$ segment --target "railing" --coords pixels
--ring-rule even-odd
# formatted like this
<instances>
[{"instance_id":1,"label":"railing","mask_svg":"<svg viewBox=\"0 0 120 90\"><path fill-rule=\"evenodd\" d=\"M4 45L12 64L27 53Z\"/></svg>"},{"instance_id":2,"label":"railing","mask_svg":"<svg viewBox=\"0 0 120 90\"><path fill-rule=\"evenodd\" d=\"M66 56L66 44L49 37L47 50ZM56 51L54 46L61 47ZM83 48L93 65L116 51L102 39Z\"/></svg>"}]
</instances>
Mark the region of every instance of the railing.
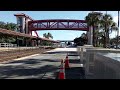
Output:
<instances>
[{"instance_id":1,"label":"railing","mask_svg":"<svg viewBox=\"0 0 120 90\"><path fill-rule=\"evenodd\" d=\"M0 47L17 47L17 44L5 43L0 43Z\"/></svg>"},{"instance_id":2,"label":"railing","mask_svg":"<svg viewBox=\"0 0 120 90\"><path fill-rule=\"evenodd\" d=\"M85 20L66 20L68 19L64 20L59 20L61 19L57 20L59 19L55 20L39 20L29 21L28 23L29 29L33 31L40 30L79 30L88 31L89 29Z\"/></svg>"}]
</instances>

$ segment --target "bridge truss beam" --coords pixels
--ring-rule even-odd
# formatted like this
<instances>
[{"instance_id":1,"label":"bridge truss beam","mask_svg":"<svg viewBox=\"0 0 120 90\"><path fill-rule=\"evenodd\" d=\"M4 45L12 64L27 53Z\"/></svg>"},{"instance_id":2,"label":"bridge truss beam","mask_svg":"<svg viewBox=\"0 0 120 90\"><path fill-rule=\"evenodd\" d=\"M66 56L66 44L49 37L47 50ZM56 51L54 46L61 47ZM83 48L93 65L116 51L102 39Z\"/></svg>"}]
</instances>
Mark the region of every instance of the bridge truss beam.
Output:
<instances>
[{"instance_id":1,"label":"bridge truss beam","mask_svg":"<svg viewBox=\"0 0 120 90\"><path fill-rule=\"evenodd\" d=\"M89 29L85 20L33 20L35 21L30 21L28 22L28 26L30 33L31 31L42 30L74 30L85 31L89 31Z\"/></svg>"}]
</instances>

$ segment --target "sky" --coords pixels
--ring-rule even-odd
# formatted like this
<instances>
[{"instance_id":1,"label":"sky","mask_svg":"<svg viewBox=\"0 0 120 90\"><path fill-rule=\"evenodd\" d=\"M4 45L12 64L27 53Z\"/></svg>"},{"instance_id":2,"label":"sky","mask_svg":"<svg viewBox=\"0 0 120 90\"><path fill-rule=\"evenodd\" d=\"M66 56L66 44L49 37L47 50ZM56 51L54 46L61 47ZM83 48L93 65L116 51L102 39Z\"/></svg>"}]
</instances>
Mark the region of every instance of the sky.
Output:
<instances>
[{"instance_id":1,"label":"sky","mask_svg":"<svg viewBox=\"0 0 120 90\"><path fill-rule=\"evenodd\" d=\"M0 21L9 22L17 23L16 20L16 16L15 18L14 14L19 13L24 13L29 16L35 20L51 19L73 19L84 20L85 16L87 16L87 14L91 11L0 11ZM43 31L37 31L39 36L42 37L43 37L43 34L46 33L50 32L53 35L53 39L56 40L72 40L76 38L77 37L81 36L82 33L86 33L86 31L81 31L65 30L47 30ZM117 24L118 20L118 16L117 16L118 14L117 13L119 12L115 11L107 11L107 13L112 15L113 19ZM111 38L116 36L117 34L118 33L114 32L111 34L110 35ZM98 11L102 13L106 13L106 11ZM120 36L120 31L119 34Z\"/></svg>"}]
</instances>

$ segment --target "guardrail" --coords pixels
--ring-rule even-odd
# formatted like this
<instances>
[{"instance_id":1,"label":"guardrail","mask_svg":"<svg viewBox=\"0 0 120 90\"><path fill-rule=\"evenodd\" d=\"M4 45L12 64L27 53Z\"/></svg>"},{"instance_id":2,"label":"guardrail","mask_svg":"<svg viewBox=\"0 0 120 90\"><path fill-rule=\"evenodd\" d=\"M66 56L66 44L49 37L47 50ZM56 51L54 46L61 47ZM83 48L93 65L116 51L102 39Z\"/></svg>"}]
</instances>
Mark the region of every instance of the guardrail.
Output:
<instances>
[{"instance_id":1,"label":"guardrail","mask_svg":"<svg viewBox=\"0 0 120 90\"><path fill-rule=\"evenodd\" d=\"M0 43L0 47L17 47L17 44L5 43Z\"/></svg>"}]
</instances>

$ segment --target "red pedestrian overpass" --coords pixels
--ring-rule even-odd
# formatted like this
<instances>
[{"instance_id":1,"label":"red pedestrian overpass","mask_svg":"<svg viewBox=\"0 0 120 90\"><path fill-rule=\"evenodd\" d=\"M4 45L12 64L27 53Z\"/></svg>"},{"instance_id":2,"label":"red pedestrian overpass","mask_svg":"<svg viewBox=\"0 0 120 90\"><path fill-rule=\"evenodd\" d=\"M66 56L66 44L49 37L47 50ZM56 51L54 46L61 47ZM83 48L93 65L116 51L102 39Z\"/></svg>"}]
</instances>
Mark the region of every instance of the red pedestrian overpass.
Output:
<instances>
[{"instance_id":1,"label":"red pedestrian overpass","mask_svg":"<svg viewBox=\"0 0 120 90\"><path fill-rule=\"evenodd\" d=\"M55 19L39 20L35 20L30 17L27 15L23 13L19 14L15 14L15 15L17 18L17 24L19 25L21 33L22 32L26 32L24 33L28 34L32 36L33 35L32 32L34 31L37 37L40 38L38 35L37 31L48 30L66 30L81 31L87 31L88 33L89 41L87 42L91 43L92 41L91 36L92 38L91 32L89 31L92 31L88 29L90 29L88 26L86 21L84 20L67 19ZM46 38L45 40L47 40Z\"/></svg>"},{"instance_id":2,"label":"red pedestrian overpass","mask_svg":"<svg viewBox=\"0 0 120 90\"><path fill-rule=\"evenodd\" d=\"M28 22L28 29L30 34L32 31L43 30L72 30L85 31L89 31L89 29L85 20L77 20L63 19L52 19L48 20L33 20Z\"/></svg>"}]
</instances>

